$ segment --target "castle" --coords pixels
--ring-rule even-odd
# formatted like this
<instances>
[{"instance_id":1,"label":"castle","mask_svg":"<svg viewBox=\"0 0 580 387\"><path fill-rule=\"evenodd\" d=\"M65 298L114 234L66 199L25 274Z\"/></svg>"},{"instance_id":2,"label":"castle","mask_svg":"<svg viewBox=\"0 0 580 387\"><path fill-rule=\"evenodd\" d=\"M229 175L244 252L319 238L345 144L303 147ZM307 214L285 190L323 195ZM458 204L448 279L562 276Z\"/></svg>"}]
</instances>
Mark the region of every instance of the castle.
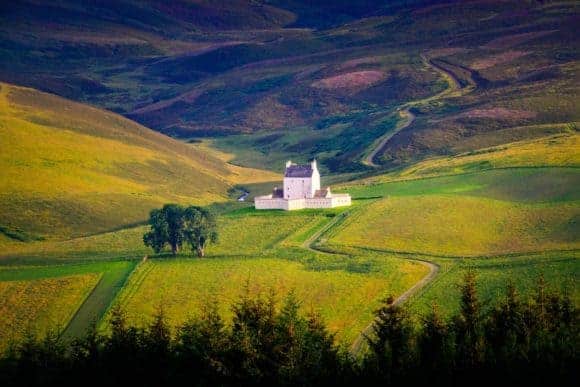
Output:
<instances>
[{"instance_id":1,"label":"castle","mask_svg":"<svg viewBox=\"0 0 580 387\"><path fill-rule=\"evenodd\" d=\"M275 187L271 195L257 196L254 200L256 209L273 209L292 210L308 208L331 208L351 205L351 198L349 194L335 194L331 193L330 187L320 189L320 174L318 170L316 160L313 160L310 164L300 165L287 161L283 184L283 188Z\"/></svg>"}]
</instances>

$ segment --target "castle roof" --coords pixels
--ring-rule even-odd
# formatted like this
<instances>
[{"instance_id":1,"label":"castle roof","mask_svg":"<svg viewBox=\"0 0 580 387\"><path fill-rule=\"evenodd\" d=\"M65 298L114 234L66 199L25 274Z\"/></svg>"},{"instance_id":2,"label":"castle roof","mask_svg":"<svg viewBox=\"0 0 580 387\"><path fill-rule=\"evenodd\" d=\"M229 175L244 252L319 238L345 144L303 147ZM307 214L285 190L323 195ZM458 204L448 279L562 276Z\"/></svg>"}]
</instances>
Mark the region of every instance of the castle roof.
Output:
<instances>
[{"instance_id":1,"label":"castle roof","mask_svg":"<svg viewBox=\"0 0 580 387\"><path fill-rule=\"evenodd\" d=\"M298 165L294 164L287 167L285 173L285 177L294 178L305 178L312 177L313 171L312 166L311 164L303 165Z\"/></svg>"},{"instance_id":2,"label":"castle roof","mask_svg":"<svg viewBox=\"0 0 580 387\"><path fill-rule=\"evenodd\" d=\"M328 197L328 194L330 190L329 188L325 189L320 189L315 191L314 196L316 198L324 198Z\"/></svg>"}]
</instances>

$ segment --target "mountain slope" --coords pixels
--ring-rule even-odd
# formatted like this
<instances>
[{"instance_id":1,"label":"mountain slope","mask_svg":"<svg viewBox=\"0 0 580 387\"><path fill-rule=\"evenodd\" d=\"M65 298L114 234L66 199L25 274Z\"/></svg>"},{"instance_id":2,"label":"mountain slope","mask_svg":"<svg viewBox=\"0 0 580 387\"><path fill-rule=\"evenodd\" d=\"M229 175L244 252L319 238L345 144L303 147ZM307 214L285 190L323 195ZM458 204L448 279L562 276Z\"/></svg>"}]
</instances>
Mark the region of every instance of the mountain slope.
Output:
<instances>
[{"instance_id":1,"label":"mountain slope","mask_svg":"<svg viewBox=\"0 0 580 387\"><path fill-rule=\"evenodd\" d=\"M160 132L185 138L230 136L215 144L238 156L236 163L273 168L274 163L289 157L318 158L326 172L365 171L370 167L359 162L378 138L389 137L373 159L383 168L397 168L434 155L450 155L561 132L562 128L580 121L578 77L580 49L576 33L580 12L578 1L544 2L540 1L492 0L440 1L436 0L378 1L233 0L228 2L199 0L166 2L125 0L81 3L69 0L52 1L22 1L3 4L0 14L0 80L34 87L122 114ZM412 106L416 120L399 132L400 110Z\"/></svg>"},{"instance_id":2,"label":"mountain slope","mask_svg":"<svg viewBox=\"0 0 580 387\"><path fill-rule=\"evenodd\" d=\"M25 240L40 237L68 237L103 231L144 220L150 209L166 202L175 202L205 204L224 200L231 183L243 179L246 173L255 181L272 180L277 176L231 166L222 160L207 153L159 134L120 116L30 89L0 83L0 167L2 171L0 182L0 231L7 236Z\"/></svg>"}]
</instances>

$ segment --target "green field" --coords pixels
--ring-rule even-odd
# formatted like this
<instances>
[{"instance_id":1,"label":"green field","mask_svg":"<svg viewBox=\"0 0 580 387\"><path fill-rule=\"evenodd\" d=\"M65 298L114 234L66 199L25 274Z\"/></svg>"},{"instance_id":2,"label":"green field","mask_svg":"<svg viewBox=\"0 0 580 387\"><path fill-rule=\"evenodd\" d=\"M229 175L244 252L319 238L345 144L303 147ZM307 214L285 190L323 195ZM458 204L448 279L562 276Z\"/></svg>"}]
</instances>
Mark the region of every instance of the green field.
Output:
<instances>
[{"instance_id":1,"label":"green field","mask_svg":"<svg viewBox=\"0 0 580 387\"><path fill-rule=\"evenodd\" d=\"M455 311L458 286L465 271L474 270L483 302L501 296L507 279L528 293L541 273L555 289L565 288L579 304L580 199L579 64L576 45L578 5L573 2L482 1L437 3L418 1L307 2L302 0L257 2L229 1L226 13L221 2L184 2L174 6L128 1L118 8L94 4L80 12L75 1L65 0L48 6L40 2L12 2L0 18L0 80L0 105L0 325L0 349L23 338L29 328L40 334L56 328L65 340L81 335L94 321L103 327L112 304L126 308L131 322L141 326L150 321L159 306L163 306L173 327L182 323L209 301L216 299L225 318L231 317L230 304L249 286L252 295L276 290L280 299L293 288L306 311L316 308L345 347L372 321L372 310L390 293L422 314L436 301L446 316ZM195 259L186 247L178 257L154 253L142 244L149 210L169 203L210 205L218 214L219 242L207 247L207 258ZM333 192L349 192L355 200L349 209L292 211L255 211L249 203L234 202L242 190L251 190L247 201L279 184L285 160L304 162L317 157L325 184L331 184ZM181 12L194 5L205 12Z\"/></svg>"},{"instance_id":2,"label":"green field","mask_svg":"<svg viewBox=\"0 0 580 387\"><path fill-rule=\"evenodd\" d=\"M16 342L29 332L42 335L50 331L68 339L83 335L92 324L100 320L135 266L136 261L121 261L85 263L77 264L73 263L65 264L55 262L49 257L44 256L45 266L28 265L24 266L6 265L0 266L0 289L3 296L0 307L3 324L7 329L2 331L7 335L0 338L0 348L4 348L13 337Z\"/></svg>"},{"instance_id":3,"label":"green field","mask_svg":"<svg viewBox=\"0 0 580 387\"><path fill-rule=\"evenodd\" d=\"M211 300L217 301L223 316L229 321L231 314L230 306L244 293L245 283L249 285L250 294L266 297L271 290L275 291L279 300L293 290L300 301L305 312L318 310L331 331L336 333L340 343L349 344L372 319L372 312L388 294L399 295L427 273L427 269L419 264L399 259L394 259L379 263L369 273L337 269L313 269L301 263L275 258L235 258L217 257L213 259L165 260L154 260L142 265L133 276L119 297L120 305L127 311L130 322L138 326L146 325L161 305L171 324L176 326L184 323L188 317L198 315L204 304Z\"/></svg>"},{"instance_id":4,"label":"green field","mask_svg":"<svg viewBox=\"0 0 580 387\"><path fill-rule=\"evenodd\" d=\"M579 248L580 244L576 237L578 226L575 221L580 217L580 209L576 203L552 204L524 204L477 197L454 195L390 197L373 203L364 213L350 219L331 239L332 243L354 246L364 246L389 251L408 252L444 256L461 256L465 257L541 251L548 250L570 250Z\"/></svg>"},{"instance_id":5,"label":"green field","mask_svg":"<svg viewBox=\"0 0 580 387\"><path fill-rule=\"evenodd\" d=\"M0 332L0 352L4 351L11 343L16 344L31 334L41 337L51 331L56 332L60 331L65 327L100 279L98 274L86 274L29 280L0 281L0 324L2 328Z\"/></svg>"},{"instance_id":6,"label":"green field","mask_svg":"<svg viewBox=\"0 0 580 387\"><path fill-rule=\"evenodd\" d=\"M475 270L482 299L487 300L500 296L508 278L527 293L541 272L554 287L567 289L578 303L580 298L575 282L578 272L578 192L574 188L580 178L576 168L544 168L496 169L457 175L390 181L386 177L356 181L342 187L358 198L350 209L308 210L288 213L280 211L258 211L244 206L219 212L219 243L208 246L206 259L191 258L186 250L177 260L166 255L150 258L133 270L142 257L151 254L142 244L143 226L64 241L38 241L14 245L3 252L0 280L32 284L49 279L58 280L72 276L97 275L102 279L80 309L78 299L67 301L69 314L60 320L61 327L68 326L63 336L69 338L80 334L95 320L105 324L103 317L112 304L118 303L127 310L130 321L141 326L149 322L159 306L163 307L173 327L198 313L205 303L215 300L226 320L231 316L230 304L243 294L246 283L251 293L265 296L273 289L281 300L289 290L295 291L305 311L318 310L341 344L348 346L371 321L372 312L387 295L399 296L429 274L430 269L420 261L432 261L439 269L434 279L410 297L411 308L421 313L427 312L431 303L437 302L446 315L455 311L458 286L466 269ZM53 321L39 320L39 332L45 332ZM17 303L6 307L14 311L13 319L22 318ZM44 302L51 302L48 293Z\"/></svg>"}]
</instances>

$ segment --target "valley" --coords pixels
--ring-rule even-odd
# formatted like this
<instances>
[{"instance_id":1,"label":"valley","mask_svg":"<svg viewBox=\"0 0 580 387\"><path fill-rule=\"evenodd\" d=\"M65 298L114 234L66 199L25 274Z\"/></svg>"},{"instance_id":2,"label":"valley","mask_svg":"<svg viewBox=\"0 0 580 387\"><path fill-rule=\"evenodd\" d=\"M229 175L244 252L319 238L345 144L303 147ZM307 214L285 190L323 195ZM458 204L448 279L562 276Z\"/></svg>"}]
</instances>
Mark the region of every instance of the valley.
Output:
<instances>
[{"instance_id":1,"label":"valley","mask_svg":"<svg viewBox=\"0 0 580 387\"><path fill-rule=\"evenodd\" d=\"M231 2L226 13L222 3L194 2L99 2L84 8L66 0L51 5L29 1L18 2L0 15L0 281L0 353L30 337L51 334L68 343L95 328L105 334L116 306L125 311L128 324L144 329L162 309L172 332L214 305L227 324L232 324L232 304L244 296L279 302L289 293L296 295L301 313L318 312L340 348L357 360L368 351L365 337L373 331L374 313L388 296L422 320L436 303L444 320L459 310L460 285L467 272L476 274L478 293L484 306L503 297L507 282L516 285L524 296L533 294L540 275L552 290L567 293L575 306L580 305L580 232L580 173L578 51L575 27L580 10L573 1L536 2L526 7L515 1L471 1L454 4L421 1L380 3L368 0L351 7L324 1L316 6L303 1ZM174 257L167 252L156 254L142 243L149 212L167 203L205 206L217 214L219 238L201 259L186 249ZM253 198L279 186L285 161L305 162L317 158L326 188L353 196L352 207L285 211L253 209Z\"/></svg>"}]
</instances>

